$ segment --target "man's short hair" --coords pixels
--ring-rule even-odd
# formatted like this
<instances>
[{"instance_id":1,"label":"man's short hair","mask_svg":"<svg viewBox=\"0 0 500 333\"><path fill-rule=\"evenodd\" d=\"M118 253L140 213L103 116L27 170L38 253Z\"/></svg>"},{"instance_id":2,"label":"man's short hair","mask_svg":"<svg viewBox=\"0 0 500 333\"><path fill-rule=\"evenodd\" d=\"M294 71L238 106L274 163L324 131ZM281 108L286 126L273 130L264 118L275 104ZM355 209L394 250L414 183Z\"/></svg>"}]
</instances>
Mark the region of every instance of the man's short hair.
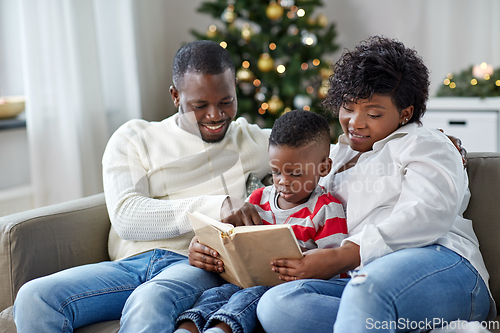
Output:
<instances>
[{"instance_id":1,"label":"man's short hair","mask_svg":"<svg viewBox=\"0 0 500 333\"><path fill-rule=\"evenodd\" d=\"M235 67L229 52L217 43L212 41L204 40L199 40L183 45L177 52L174 58L173 65L173 81L175 88L179 90L181 88L184 75L188 72L193 72L203 74L215 75L224 73L228 68L235 74Z\"/></svg>"},{"instance_id":2,"label":"man's short hair","mask_svg":"<svg viewBox=\"0 0 500 333\"><path fill-rule=\"evenodd\" d=\"M269 145L280 146L286 146L296 148L300 148L313 143L318 143L324 141L330 144L330 129L328 123L324 117L314 112L301 110L292 110L279 117L274 123L269 140Z\"/></svg>"},{"instance_id":3,"label":"man's short hair","mask_svg":"<svg viewBox=\"0 0 500 333\"><path fill-rule=\"evenodd\" d=\"M333 116L338 116L339 109L347 103L356 102L360 99L369 99L375 94L390 96L394 104L399 112L410 106L414 106L413 115L409 122L420 123L421 118L425 112L429 91L429 72L423 61L416 51L407 47L399 41L379 36L373 36L364 41L353 50L344 52L334 66L334 73L330 78L330 88L322 105L334 112Z\"/></svg>"}]
</instances>

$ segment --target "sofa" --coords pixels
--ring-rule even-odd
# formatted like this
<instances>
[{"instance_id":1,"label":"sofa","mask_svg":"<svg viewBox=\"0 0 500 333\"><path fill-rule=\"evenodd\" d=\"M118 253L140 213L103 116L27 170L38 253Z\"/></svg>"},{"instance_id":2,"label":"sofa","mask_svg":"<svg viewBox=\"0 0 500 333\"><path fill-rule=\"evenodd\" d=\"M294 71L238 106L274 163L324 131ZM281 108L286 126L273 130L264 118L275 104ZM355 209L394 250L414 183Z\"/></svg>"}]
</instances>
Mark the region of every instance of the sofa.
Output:
<instances>
[{"instance_id":1,"label":"sofa","mask_svg":"<svg viewBox=\"0 0 500 333\"><path fill-rule=\"evenodd\" d=\"M109 260L107 247L110 224L103 193L93 196L6 216L0 218L0 333L15 333L16 329L13 321L12 306L19 288L29 280L75 266ZM500 153L469 153L467 166L470 183L471 197L465 216L473 221L473 225L480 243L480 247L490 276L490 286L494 299L500 302ZM75 330L76 333L118 332L119 321L110 321L87 326ZM500 332L500 329L489 329L493 332ZM494 320L500 321L500 316Z\"/></svg>"}]
</instances>

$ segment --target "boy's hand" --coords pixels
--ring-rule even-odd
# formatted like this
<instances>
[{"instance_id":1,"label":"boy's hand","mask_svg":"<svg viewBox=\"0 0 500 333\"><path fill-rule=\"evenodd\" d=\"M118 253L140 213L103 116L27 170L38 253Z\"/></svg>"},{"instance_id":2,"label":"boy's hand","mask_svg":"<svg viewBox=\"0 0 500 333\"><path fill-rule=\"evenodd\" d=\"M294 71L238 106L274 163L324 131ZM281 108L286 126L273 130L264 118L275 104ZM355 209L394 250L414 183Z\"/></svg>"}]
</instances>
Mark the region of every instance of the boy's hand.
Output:
<instances>
[{"instance_id":1,"label":"boy's hand","mask_svg":"<svg viewBox=\"0 0 500 333\"><path fill-rule=\"evenodd\" d=\"M273 272L279 273L280 274L279 278L284 281L292 281L300 279L316 278L317 279L328 279L335 275L328 272L322 264L322 258L324 254L322 249L313 249L303 253L304 257L300 259L281 259L275 260L271 263Z\"/></svg>"},{"instance_id":2,"label":"boy's hand","mask_svg":"<svg viewBox=\"0 0 500 333\"><path fill-rule=\"evenodd\" d=\"M188 252L189 263L194 266L211 272L220 273L224 271L223 262L218 257L218 253L214 250L209 247L202 244L198 242L196 235L192 240L189 247Z\"/></svg>"},{"instance_id":3,"label":"boy's hand","mask_svg":"<svg viewBox=\"0 0 500 333\"><path fill-rule=\"evenodd\" d=\"M271 263L273 272L280 274L279 278L284 281L292 281L300 279L314 278L319 279L329 279L338 274L343 273L358 267L360 262L359 251L359 246L348 241L344 246L332 249L316 249L310 250L304 253L304 257L300 259L281 259L275 260Z\"/></svg>"},{"instance_id":4,"label":"boy's hand","mask_svg":"<svg viewBox=\"0 0 500 333\"><path fill-rule=\"evenodd\" d=\"M252 225L263 225L262 221L254 205L243 201L228 197L224 202L221 210L221 214L222 222L232 224L233 226Z\"/></svg>"}]
</instances>

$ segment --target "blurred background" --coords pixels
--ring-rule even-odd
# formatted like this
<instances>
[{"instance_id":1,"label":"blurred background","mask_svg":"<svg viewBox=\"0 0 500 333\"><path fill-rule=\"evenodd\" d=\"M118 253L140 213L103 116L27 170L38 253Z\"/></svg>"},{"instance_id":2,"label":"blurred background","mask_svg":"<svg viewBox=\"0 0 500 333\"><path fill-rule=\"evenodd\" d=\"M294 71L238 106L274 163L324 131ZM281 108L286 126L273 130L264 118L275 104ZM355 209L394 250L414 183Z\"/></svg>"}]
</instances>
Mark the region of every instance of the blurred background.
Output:
<instances>
[{"instance_id":1,"label":"blurred background","mask_svg":"<svg viewBox=\"0 0 500 333\"><path fill-rule=\"evenodd\" d=\"M417 50L429 68L431 76L431 100L426 125L440 127L462 138L469 150L498 151L498 123L500 84L500 1L494 0L323 0L188 0L0 0L0 216L22 210L86 196L102 191L101 158L109 136L122 124L132 118L160 121L176 112L168 91L171 81L171 66L175 51L185 43L198 39L213 39L231 51L238 75L239 114L267 128L283 112L297 107L321 113L317 105L324 95L331 67L344 49L351 49L369 35L382 35L397 39ZM335 120L331 119L333 142L337 136ZM12 111L16 106L20 113Z\"/></svg>"}]
</instances>

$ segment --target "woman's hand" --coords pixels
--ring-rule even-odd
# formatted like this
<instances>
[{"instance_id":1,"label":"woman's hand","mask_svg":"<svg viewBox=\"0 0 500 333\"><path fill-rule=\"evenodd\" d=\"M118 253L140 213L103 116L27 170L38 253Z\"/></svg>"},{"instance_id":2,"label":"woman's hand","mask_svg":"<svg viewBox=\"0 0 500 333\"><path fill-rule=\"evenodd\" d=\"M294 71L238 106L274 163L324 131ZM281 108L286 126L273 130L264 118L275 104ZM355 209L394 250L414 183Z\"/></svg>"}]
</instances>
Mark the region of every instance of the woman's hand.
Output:
<instances>
[{"instance_id":1,"label":"woman's hand","mask_svg":"<svg viewBox=\"0 0 500 333\"><path fill-rule=\"evenodd\" d=\"M280 274L279 278L284 281L292 281L300 279L314 278L319 279L329 279L338 274L343 273L358 267L360 263L359 246L351 242L347 242L342 247L331 249L316 249L310 250L304 253L304 257L300 259L281 259L275 260L271 263L273 272Z\"/></svg>"},{"instance_id":2,"label":"woman's hand","mask_svg":"<svg viewBox=\"0 0 500 333\"><path fill-rule=\"evenodd\" d=\"M262 225L262 221L254 205L243 201L228 197L224 202L221 211L222 222L232 224L233 226L250 225Z\"/></svg>"},{"instance_id":3,"label":"woman's hand","mask_svg":"<svg viewBox=\"0 0 500 333\"><path fill-rule=\"evenodd\" d=\"M189 263L194 266L211 272L220 273L224 271L223 262L218 257L218 253L214 250L209 247L202 244L198 242L196 235L191 241L188 252Z\"/></svg>"}]
</instances>

